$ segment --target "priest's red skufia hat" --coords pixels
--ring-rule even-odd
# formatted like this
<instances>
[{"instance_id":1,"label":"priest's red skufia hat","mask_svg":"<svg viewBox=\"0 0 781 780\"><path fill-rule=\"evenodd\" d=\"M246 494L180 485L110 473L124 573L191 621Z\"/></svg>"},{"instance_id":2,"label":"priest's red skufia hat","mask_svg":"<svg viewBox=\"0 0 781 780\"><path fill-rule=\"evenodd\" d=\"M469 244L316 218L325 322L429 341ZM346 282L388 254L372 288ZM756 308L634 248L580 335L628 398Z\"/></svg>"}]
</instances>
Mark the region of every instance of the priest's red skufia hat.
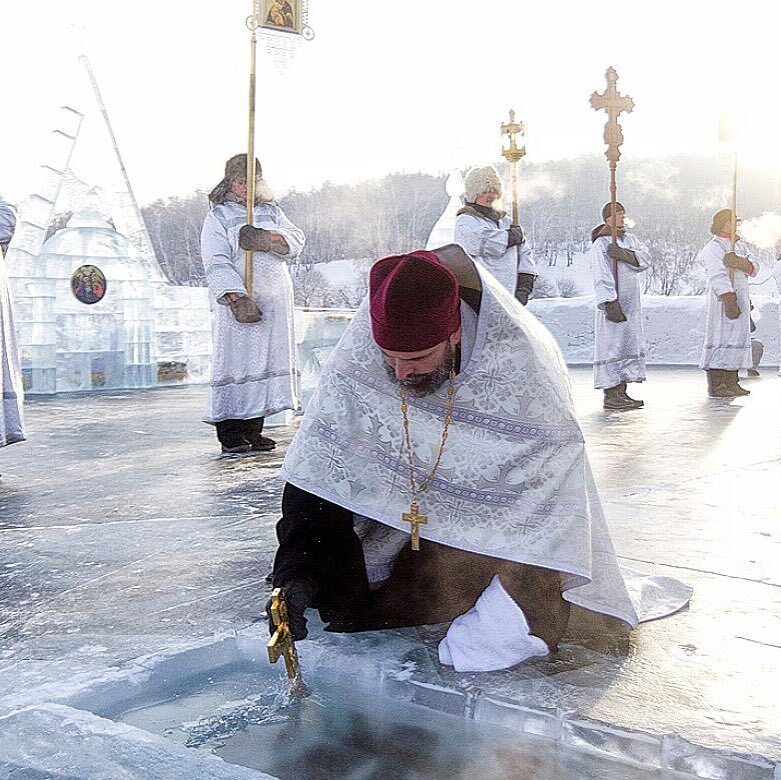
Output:
<instances>
[{"instance_id":1,"label":"priest's red skufia hat","mask_svg":"<svg viewBox=\"0 0 781 780\"><path fill-rule=\"evenodd\" d=\"M415 352L425 350L445 341L460 328L461 321L458 282L453 272L444 266L433 251L418 250L407 254L386 257L375 262L370 271L369 288L371 325L375 342L383 349L401 352Z\"/></svg>"}]
</instances>

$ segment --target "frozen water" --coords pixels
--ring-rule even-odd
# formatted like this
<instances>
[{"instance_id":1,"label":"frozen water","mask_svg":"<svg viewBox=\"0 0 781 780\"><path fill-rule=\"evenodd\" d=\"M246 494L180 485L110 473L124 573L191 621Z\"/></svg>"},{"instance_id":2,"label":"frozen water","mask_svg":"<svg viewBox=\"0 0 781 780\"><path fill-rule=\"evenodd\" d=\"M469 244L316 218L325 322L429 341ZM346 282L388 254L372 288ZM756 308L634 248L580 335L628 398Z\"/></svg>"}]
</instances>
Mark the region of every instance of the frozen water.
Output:
<instances>
[{"instance_id":1,"label":"frozen water","mask_svg":"<svg viewBox=\"0 0 781 780\"><path fill-rule=\"evenodd\" d=\"M576 403L620 561L637 570L680 577L696 589L690 608L668 619L645 624L627 637L606 627L572 624L559 654L500 673L460 675L436 663L436 645L443 627L421 628L400 645L381 635L328 636L328 652L350 677L367 678L372 668L365 658L393 660L396 665L382 680L383 692L420 705L575 744L586 738L614 755L655 757L684 772L705 771L704 777L773 778L773 761L781 760L775 680L780 666L778 485L781 478L781 380L769 372L750 384L752 396L730 402L707 399L702 372L686 369L653 369L638 393L647 402L644 411L623 415L603 412L588 369L571 369ZM270 586L264 581L276 547L274 536L281 489L275 475L294 427L274 431L280 447L272 454L236 461L219 461L213 429L199 423L206 387L181 387L34 401L26 405L29 441L2 451L0 494L0 631L0 709L44 708L48 732L39 731L40 751L70 732L57 732L65 717L45 708L47 703L99 711L98 704L70 696L74 683L126 665L141 654L159 652L246 626L258 617ZM213 644L194 674L217 666ZM225 704L254 694L227 691Z\"/></svg>"}]
</instances>

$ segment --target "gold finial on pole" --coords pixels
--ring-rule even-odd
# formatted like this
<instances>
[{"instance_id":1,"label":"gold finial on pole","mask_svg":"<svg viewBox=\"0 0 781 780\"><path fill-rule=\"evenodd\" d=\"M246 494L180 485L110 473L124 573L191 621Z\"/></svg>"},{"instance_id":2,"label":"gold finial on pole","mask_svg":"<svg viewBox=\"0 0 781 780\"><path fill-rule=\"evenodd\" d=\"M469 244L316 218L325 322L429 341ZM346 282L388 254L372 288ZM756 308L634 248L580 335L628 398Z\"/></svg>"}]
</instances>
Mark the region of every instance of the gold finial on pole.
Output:
<instances>
[{"instance_id":1,"label":"gold finial on pole","mask_svg":"<svg viewBox=\"0 0 781 780\"><path fill-rule=\"evenodd\" d=\"M511 166L512 202L513 224L517 226L519 217L517 185L517 164L526 154L526 150L525 145L518 147L516 140L516 135L524 136L525 130L523 122L515 122L515 111L510 108L509 115L510 122L500 124L500 136L509 136L509 145L506 149L503 145L501 153Z\"/></svg>"},{"instance_id":2,"label":"gold finial on pole","mask_svg":"<svg viewBox=\"0 0 781 780\"><path fill-rule=\"evenodd\" d=\"M271 615L276 631L266 645L270 662L274 665L280 657L284 657L287 675L291 682L291 693L300 698L310 694L301 676L298 656L289 626L286 600L284 590L276 587L271 594Z\"/></svg>"},{"instance_id":3,"label":"gold finial on pole","mask_svg":"<svg viewBox=\"0 0 781 780\"><path fill-rule=\"evenodd\" d=\"M257 38L256 32L262 23L262 0L253 0L253 14L247 18L246 23L251 32L250 50L249 97L248 130L247 172L246 176L247 188L246 202L247 208L247 224L254 225L254 205L256 189L255 120L256 112L256 60ZM245 253L245 286L248 294L252 299L253 289L253 252L248 250Z\"/></svg>"},{"instance_id":4,"label":"gold finial on pole","mask_svg":"<svg viewBox=\"0 0 781 780\"><path fill-rule=\"evenodd\" d=\"M604 93L593 92L590 99L590 105L596 110L606 110L608 117L604 131L604 140L607 145L605 155L609 163L610 177L610 201L611 205L610 214L612 220L611 231L613 245L617 244L616 205L616 173L617 163L620 158L620 148L624 140L622 129L618 121L620 114L624 112L631 113L634 107L634 102L631 97L621 95L616 88L618 77L616 70L611 66L607 70L605 74L607 85ZM617 260L613 260L613 273L617 289L618 281Z\"/></svg>"}]
</instances>

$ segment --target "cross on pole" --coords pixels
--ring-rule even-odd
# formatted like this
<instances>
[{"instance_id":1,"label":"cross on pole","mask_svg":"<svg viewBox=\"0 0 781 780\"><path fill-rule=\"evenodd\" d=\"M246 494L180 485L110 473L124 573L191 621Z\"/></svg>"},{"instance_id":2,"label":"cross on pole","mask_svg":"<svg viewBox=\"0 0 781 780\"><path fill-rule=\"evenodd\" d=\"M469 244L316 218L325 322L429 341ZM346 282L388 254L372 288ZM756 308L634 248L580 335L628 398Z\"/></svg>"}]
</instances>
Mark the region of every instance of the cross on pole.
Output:
<instances>
[{"instance_id":1,"label":"cross on pole","mask_svg":"<svg viewBox=\"0 0 781 780\"><path fill-rule=\"evenodd\" d=\"M634 107L634 102L631 97L621 95L615 87L619 76L612 66L607 69L605 75L607 86L604 93L593 92L590 99L590 105L596 110L606 110L608 117L604 131L604 140L607 145L605 155L609 163L610 179L610 207L612 244L617 245L616 204L616 171L617 163L620 158L620 148L624 140L622 129L618 121L620 114L624 112L631 113ZM616 284L616 292L618 292L618 272L617 261L613 259L613 273Z\"/></svg>"},{"instance_id":2,"label":"cross on pole","mask_svg":"<svg viewBox=\"0 0 781 780\"><path fill-rule=\"evenodd\" d=\"M418 552L420 548L419 539L419 526L427 524L427 516L418 513L418 503L413 501L411 504L409 513L402 513L402 520L411 524L411 549Z\"/></svg>"},{"instance_id":3,"label":"cross on pole","mask_svg":"<svg viewBox=\"0 0 781 780\"><path fill-rule=\"evenodd\" d=\"M500 124L500 135L509 137L509 147L502 147L501 153L511 165L511 172L513 208L513 224L518 225L517 168L517 163L525 156L526 152L525 146L518 146L516 140L517 135L524 136L525 130L523 122L515 122L515 111L511 109L509 113L510 122Z\"/></svg>"}]
</instances>

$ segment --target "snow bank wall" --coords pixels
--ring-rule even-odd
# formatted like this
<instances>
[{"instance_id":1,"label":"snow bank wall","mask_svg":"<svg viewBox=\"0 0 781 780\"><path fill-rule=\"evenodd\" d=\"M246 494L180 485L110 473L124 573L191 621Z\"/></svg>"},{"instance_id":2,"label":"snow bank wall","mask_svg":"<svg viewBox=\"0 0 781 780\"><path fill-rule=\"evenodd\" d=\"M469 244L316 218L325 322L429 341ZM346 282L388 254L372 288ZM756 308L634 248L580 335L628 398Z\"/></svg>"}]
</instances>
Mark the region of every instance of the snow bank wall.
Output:
<instances>
[{"instance_id":1,"label":"snow bank wall","mask_svg":"<svg viewBox=\"0 0 781 780\"><path fill-rule=\"evenodd\" d=\"M647 360L648 364L677 365L698 365L703 340L705 317L705 296L643 296L642 301ZM530 300L528 308L551 332L556 339L569 365L591 364L593 358L594 308L593 295L573 298L551 298ZM764 355L762 365L779 366L781 348L779 341L779 299L766 296L752 296L757 331L752 335L764 344Z\"/></svg>"}]
</instances>

